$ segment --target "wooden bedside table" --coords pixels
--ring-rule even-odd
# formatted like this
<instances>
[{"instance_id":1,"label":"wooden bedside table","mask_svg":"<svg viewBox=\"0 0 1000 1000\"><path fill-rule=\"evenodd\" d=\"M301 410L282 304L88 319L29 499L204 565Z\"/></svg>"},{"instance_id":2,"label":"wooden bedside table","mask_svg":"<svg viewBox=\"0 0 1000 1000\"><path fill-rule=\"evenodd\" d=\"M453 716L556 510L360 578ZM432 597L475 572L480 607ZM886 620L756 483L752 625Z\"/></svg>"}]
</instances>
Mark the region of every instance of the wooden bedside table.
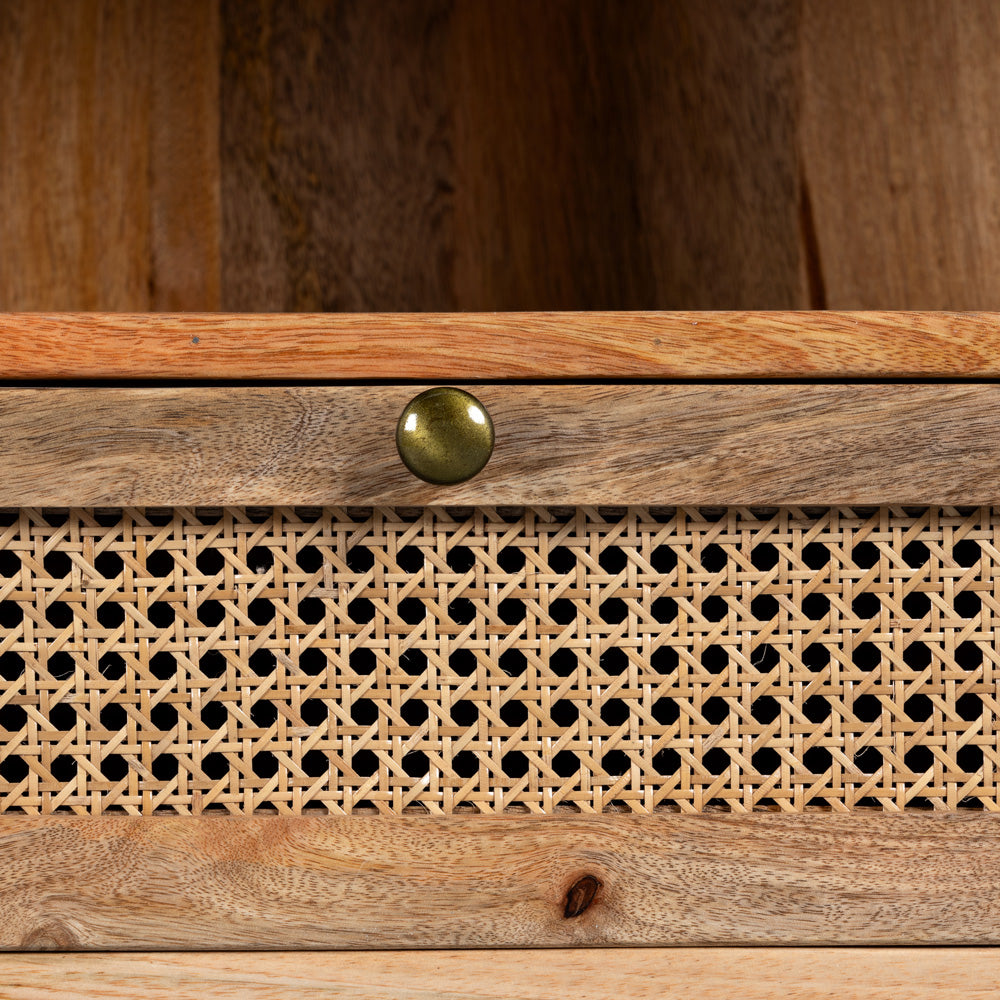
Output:
<instances>
[{"instance_id":1,"label":"wooden bedside table","mask_svg":"<svg viewBox=\"0 0 1000 1000\"><path fill-rule=\"evenodd\" d=\"M997 301L993 101L1000 25L992 3L671 3L179 0L159 4L9 0L0 14L0 381L0 948L0 995L165 996L731 996L871 996L990 995L1000 967L994 947L996 766L996 315ZM445 488L414 480L397 457L394 430L404 406L425 389L457 385L496 426L495 450L478 476Z\"/></svg>"},{"instance_id":2,"label":"wooden bedside table","mask_svg":"<svg viewBox=\"0 0 1000 1000\"><path fill-rule=\"evenodd\" d=\"M2 557L0 684L0 944L8 948L74 950L531 947L560 945L993 944L998 864L995 658L997 431L995 316L709 313L473 316L5 316L8 377L29 381L0 393ZM460 382L484 404L497 431L493 456L478 476L440 487L417 480L395 453L398 414L426 385Z\"/></svg>"}]
</instances>

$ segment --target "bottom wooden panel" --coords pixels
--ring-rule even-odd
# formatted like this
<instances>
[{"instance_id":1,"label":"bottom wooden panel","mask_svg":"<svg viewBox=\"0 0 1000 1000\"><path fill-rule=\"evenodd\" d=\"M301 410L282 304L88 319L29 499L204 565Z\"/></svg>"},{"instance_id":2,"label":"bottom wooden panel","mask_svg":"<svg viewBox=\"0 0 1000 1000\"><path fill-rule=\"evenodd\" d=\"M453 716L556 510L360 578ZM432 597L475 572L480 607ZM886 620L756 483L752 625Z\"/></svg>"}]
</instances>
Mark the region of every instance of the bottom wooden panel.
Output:
<instances>
[{"instance_id":1,"label":"bottom wooden panel","mask_svg":"<svg viewBox=\"0 0 1000 1000\"><path fill-rule=\"evenodd\" d=\"M550 817L152 817L148 818L0 817L0 947L16 950L324 949L734 944L993 944L1000 940L1000 818L979 813L932 815L845 814L561 815Z\"/></svg>"},{"instance_id":2,"label":"bottom wooden panel","mask_svg":"<svg viewBox=\"0 0 1000 1000\"><path fill-rule=\"evenodd\" d=\"M683 949L621 949L609 953L583 950L538 951L298 953L21 955L0 957L0 996L14 1000L76 1000L142 997L146 1000L273 1000L335 998L358 1000L539 1000L618 1000L622 997L654 1000L775 1000L787 998L798 1000L972 1000L995 996L1000 977L1000 951L991 949Z\"/></svg>"}]
</instances>

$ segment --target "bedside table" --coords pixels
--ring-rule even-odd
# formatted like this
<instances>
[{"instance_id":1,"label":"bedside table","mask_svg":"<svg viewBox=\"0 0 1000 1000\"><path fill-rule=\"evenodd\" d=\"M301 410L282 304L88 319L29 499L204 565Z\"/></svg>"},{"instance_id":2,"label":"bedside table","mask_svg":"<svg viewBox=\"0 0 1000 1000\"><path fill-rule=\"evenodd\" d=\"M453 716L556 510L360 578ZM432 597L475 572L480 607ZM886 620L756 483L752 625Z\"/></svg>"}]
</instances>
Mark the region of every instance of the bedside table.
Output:
<instances>
[{"instance_id":1,"label":"bedside table","mask_svg":"<svg viewBox=\"0 0 1000 1000\"><path fill-rule=\"evenodd\" d=\"M0 947L26 949L0 960L3 996L611 996L791 996L988 996L1000 973L996 949L956 945L991 940L995 794L995 316L988 313L604 313L630 309L994 309L998 300L994 102L1000 21L992 4L695 3L178 0L160 4L8 2L1 13L0 319L4 332L0 560ZM444 488L411 478L395 451L399 414L420 392L451 387L494 422L495 448L479 474ZM430 478L454 478L453 423L421 443L445 460ZM954 948L853 947L843 942L941 942Z\"/></svg>"}]
</instances>

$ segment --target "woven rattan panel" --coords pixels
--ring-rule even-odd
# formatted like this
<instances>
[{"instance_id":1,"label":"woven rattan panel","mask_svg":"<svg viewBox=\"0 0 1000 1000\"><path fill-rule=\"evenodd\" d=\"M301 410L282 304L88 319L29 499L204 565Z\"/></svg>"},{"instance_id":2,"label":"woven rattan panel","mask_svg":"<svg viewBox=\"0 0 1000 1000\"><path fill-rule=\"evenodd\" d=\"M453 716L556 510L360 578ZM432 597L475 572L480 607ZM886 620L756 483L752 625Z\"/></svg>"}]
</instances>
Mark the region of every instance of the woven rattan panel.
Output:
<instances>
[{"instance_id":1,"label":"woven rattan panel","mask_svg":"<svg viewBox=\"0 0 1000 1000\"><path fill-rule=\"evenodd\" d=\"M0 811L126 813L376 808L393 814L415 806L446 813L459 809L679 810L880 806L997 809L998 513L992 510L646 510L235 510L7 512L0 521Z\"/></svg>"}]
</instances>

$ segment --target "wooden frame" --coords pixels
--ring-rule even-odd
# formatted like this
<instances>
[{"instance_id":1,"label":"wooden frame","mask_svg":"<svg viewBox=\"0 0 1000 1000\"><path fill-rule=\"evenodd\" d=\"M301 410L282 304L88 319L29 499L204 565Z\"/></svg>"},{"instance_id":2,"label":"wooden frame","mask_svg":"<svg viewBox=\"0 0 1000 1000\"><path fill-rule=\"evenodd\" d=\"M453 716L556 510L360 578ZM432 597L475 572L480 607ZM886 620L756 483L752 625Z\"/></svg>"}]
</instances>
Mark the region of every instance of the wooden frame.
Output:
<instances>
[{"instance_id":1,"label":"wooden frame","mask_svg":"<svg viewBox=\"0 0 1000 1000\"><path fill-rule=\"evenodd\" d=\"M202 950L209 949L553 947L592 945L803 945L1000 944L994 913L1000 904L1000 825L992 815L889 816L873 812L842 815L727 814L631 816L369 817L0 817L1 948L39 950Z\"/></svg>"},{"instance_id":2,"label":"wooden frame","mask_svg":"<svg viewBox=\"0 0 1000 1000\"><path fill-rule=\"evenodd\" d=\"M1000 376L1000 317L994 313L799 312L754 313L740 312L585 313L333 314L226 314L28 313L0 315L0 339L4 343L0 380L186 380L465 381L637 379L663 380L902 379L988 379Z\"/></svg>"},{"instance_id":3,"label":"wooden frame","mask_svg":"<svg viewBox=\"0 0 1000 1000\"><path fill-rule=\"evenodd\" d=\"M994 815L751 815L453 818L110 818L4 817L0 822L0 947L11 949L561 946L577 944L996 944L998 829ZM680 427L690 470L660 502L990 503L1000 485L991 450L996 436L996 386L979 385L666 386L482 386L483 398L504 417L532 401L578 418L602 399L620 420L595 453L596 436L579 443L593 478L539 474L565 447L545 450L560 421L513 435L520 449L498 457L496 478L451 492L402 485L366 428L348 430L350 412L364 405L365 420L391 416L416 387L6 388L0 401L0 426L9 463L0 500L6 504L313 503L342 498L345 502L650 502L659 438L648 442L649 428L666 420ZM1000 372L997 317L701 314L628 316L238 317L7 316L0 322L7 344L7 380L167 379L210 380L628 379L706 381L725 379L990 379ZM355 457L375 453L377 470L346 492L336 477L299 478L273 461L321 446L329 438L354 441ZM626 447L648 478L604 483L596 473ZM263 425L279 428L279 446L258 466L242 437ZM115 491L116 469L144 467L132 431L146 427L154 449L145 471ZM732 428L703 465L696 460L714 420ZM318 413L336 397L340 421L294 423L291 411ZM833 432L841 435L832 458L813 457ZM180 471L192 452L208 459L185 479ZM809 488L787 484L780 471L792 464ZM326 916L348 901L362 900L333 925ZM162 449L166 427L182 442L174 454ZM239 468L252 470L235 490L230 484ZM849 460L864 448L871 464Z\"/></svg>"}]
</instances>

